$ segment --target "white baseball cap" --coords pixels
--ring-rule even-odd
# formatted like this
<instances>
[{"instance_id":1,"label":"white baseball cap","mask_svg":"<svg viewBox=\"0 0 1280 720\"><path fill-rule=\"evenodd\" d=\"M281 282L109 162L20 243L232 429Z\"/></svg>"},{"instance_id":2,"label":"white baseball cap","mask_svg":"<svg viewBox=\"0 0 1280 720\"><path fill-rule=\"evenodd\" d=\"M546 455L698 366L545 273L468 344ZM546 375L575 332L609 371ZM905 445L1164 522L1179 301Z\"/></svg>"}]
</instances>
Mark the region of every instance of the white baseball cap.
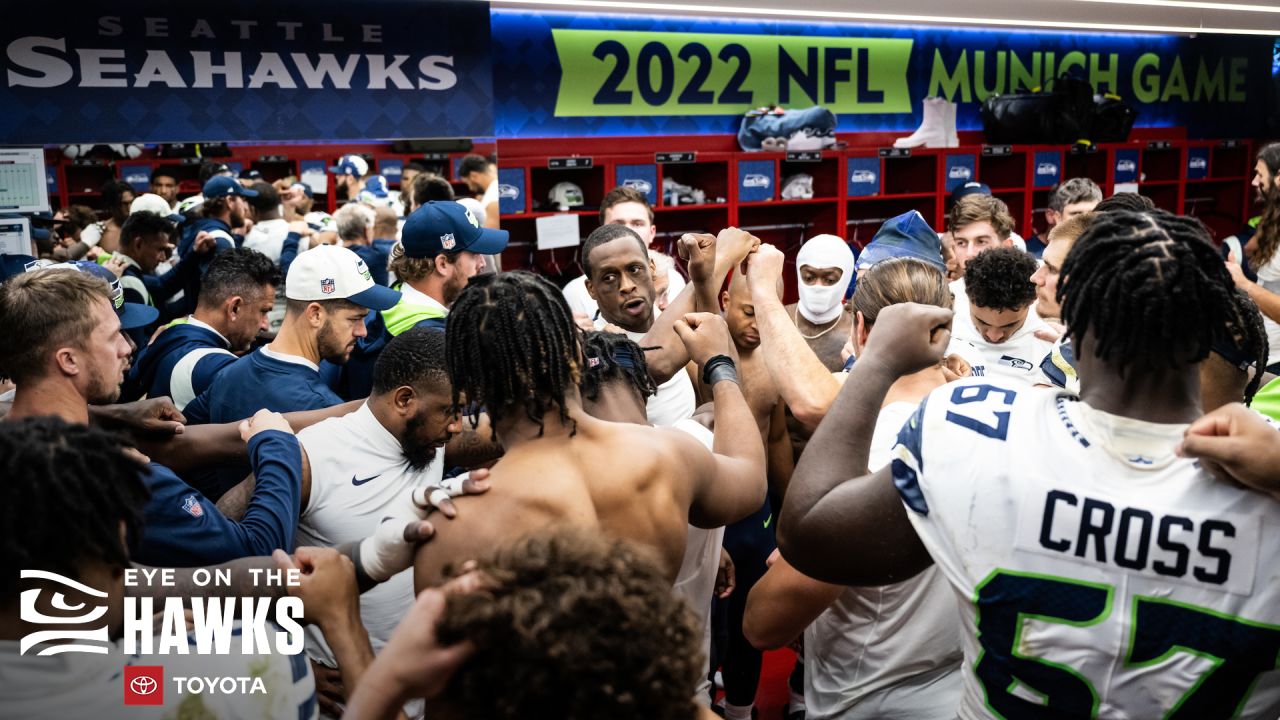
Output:
<instances>
[{"instance_id":1,"label":"white baseball cap","mask_svg":"<svg viewBox=\"0 0 1280 720\"><path fill-rule=\"evenodd\" d=\"M312 301L344 299L367 308L380 311L389 309L398 303L401 296L399 292L375 283L364 261L355 253L347 248L326 245L310 249L299 254L290 266L286 280L285 295L289 300Z\"/></svg>"},{"instance_id":2,"label":"white baseball cap","mask_svg":"<svg viewBox=\"0 0 1280 720\"><path fill-rule=\"evenodd\" d=\"M168 202L158 195L150 193L145 193L137 196L130 205L130 214L141 212L149 212L173 220L182 220L182 217L171 209Z\"/></svg>"}]
</instances>

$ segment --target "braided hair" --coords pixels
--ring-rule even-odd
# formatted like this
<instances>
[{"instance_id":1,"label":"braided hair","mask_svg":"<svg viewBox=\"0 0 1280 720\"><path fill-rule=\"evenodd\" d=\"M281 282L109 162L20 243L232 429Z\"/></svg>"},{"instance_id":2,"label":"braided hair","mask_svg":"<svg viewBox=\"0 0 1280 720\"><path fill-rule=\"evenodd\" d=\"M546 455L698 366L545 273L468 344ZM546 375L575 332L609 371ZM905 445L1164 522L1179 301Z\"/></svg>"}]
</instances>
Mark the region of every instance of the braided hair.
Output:
<instances>
[{"instance_id":1,"label":"braided hair","mask_svg":"<svg viewBox=\"0 0 1280 720\"><path fill-rule=\"evenodd\" d=\"M555 405L562 422L570 423L565 398L580 380L580 338L569 307L557 287L545 279L524 270L476 276L472 278L451 309L446 338L446 359L456 405L465 393L473 423L477 421L480 407L485 407L495 423L521 405L527 418L539 425L541 437L543 416Z\"/></svg>"},{"instance_id":2,"label":"braided hair","mask_svg":"<svg viewBox=\"0 0 1280 720\"><path fill-rule=\"evenodd\" d=\"M591 331L583 334L582 340L586 364L582 376L581 386L583 397L595 401L602 387L610 382L624 381L636 389L642 398L648 398L656 393L657 387L648 372L643 349L625 335L600 331Z\"/></svg>"},{"instance_id":3,"label":"braided hair","mask_svg":"<svg viewBox=\"0 0 1280 720\"><path fill-rule=\"evenodd\" d=\"M1215 349L1221 356L1243 368L1252 368L1251 377L1243 395L1243 404L1250 404L1261 383L1269 355L1269 340L1260 310L1251 298L1242 290L1234 290L1233 295L1235 312L1227 318L1225 345L1221 345Z\"/></svg>"},{"instance_id":4,"label":"braided hair","mask_svg":"<svg viewBox=\"0 0 1280 720\"><path fill-rule=\"evenodd\" d=\"M1128 369L1174 368L1203 360L1215 344L1228 337L1228 324L1222 318L1239 318L1233 283L1202 224L1197 219L1160 212L1140 213L1120 211L1098 214L1073 247L1064 264L1057 293L1064 321L1076 341L1092 331L1095 357L1118 367L1122 374Z\"/></svg>"},{"instance_id":5,"label":"braided hair","mask_svg":"<svg viewBox=\"0 0 1280 720\"><path fill-rule=\"evenodd\" d=\"M136 542L142 527L142 507L149 495L141 477L143 465L123 452L121 438L104 430L66 422L53 417L38 417L0 423L0 518L0 604L15 600L21 569L39 569L77 578L83 561L100 561L127 568L130 554L120 539L120 522L125 522L126 536Z\"/></svg>"}]
</instances>

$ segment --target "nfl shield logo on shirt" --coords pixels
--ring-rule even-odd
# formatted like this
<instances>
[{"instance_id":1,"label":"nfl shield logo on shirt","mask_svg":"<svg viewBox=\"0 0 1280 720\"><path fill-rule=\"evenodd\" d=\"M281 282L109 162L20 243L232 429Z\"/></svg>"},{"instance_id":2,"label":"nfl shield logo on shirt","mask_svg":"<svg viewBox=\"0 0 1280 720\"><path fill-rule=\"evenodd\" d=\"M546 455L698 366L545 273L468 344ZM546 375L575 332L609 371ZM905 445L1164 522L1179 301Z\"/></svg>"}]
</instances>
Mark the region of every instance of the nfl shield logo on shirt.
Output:
<instances>
[{"instance_id":1,"label":"nfl shield logo on shirt","mask_svg":"<svg viewBox=\"0 0 1280 720\"><path fill-rule=\"evenodd\" d=\"M444 250L452 250L456 245L456 241L453 233L447 233L440 236L441 243Z\"/></svg>"},{"instance_id":2,"label":"nfl shield logo on shirt","mask_svg":"<svg viewBox=\"0 0 1280 720\"><path fill-rule=\"evenodd\" d=\"M201 504L194 495L188 495L183 502L182 509L194 517L199 518L203 516L203 508Z\"/></svg>"},{"instance_id":3,"label":"nfl shield logo on shirt","mask_svg":"<svg viewBox=\"0 0 1280 720\"><path fill-rule=\"evenodd\" d=\"M332 294L336 290L334 278L325 278L321 280L320 288L322 293L327 294Z\"/></svg>"}]
</instances>

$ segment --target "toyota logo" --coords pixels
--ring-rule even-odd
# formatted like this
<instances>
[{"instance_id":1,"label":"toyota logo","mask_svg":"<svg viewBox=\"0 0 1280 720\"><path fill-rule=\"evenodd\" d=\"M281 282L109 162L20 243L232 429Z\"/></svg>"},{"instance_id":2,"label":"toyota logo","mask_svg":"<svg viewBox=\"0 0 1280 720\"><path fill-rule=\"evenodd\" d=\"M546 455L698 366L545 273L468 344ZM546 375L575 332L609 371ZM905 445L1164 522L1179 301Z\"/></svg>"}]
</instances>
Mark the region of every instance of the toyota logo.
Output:
<instances>
[{"instance_id":1,"label":"toyota logo","mask_svg":"<svg viewBox=\"0 0 1280 720\"><path fill-rule=\"evenodd\" d=\"M133 692L140 695L150 695L157 691L158 687L158 683L151 677L140 676L133 678L130 682L130 687Z\"/></svg>"}]
</instances>

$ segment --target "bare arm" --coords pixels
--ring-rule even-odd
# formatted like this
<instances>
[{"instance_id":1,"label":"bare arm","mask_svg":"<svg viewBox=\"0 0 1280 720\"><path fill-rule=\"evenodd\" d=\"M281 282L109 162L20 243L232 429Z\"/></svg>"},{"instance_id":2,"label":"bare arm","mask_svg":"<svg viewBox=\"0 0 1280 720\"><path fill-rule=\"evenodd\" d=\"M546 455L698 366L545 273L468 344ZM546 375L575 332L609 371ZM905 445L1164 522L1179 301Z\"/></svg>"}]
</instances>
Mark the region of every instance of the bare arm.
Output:
<instances>
[{"instance_id":1,"label":"bare arm","mask_svg":"<svg viewBox=\"0 0 1280 720\"><path fill-rule=\"evenodd\" d=\"M774 289L782 272L784 255L771 245L762 245L758 251L749 257L747 275L761 341L761 352L784 401L798 421L811 431L821 421L840 389L831 373L813 352L787 314L784 305Z\"/></svg>"},{"instance_id":2,"label":"bare arm","mask_svg":"<svg viewBox=\"0 0 1280 720\"><path fill-rule=\"evenodd\" d=\"M893 482L889 466L868 475L868 456L878 413L890 386L898 378L939 361L949 339L950 310L909 303L889 306L881 314L864 351L823 422L818 427L799 462L779 518L778 544L782 554L799 572L822 581L851 585L882 585L910 578L932 562L910 523ZM858 548L856 563L849 556L830 552L831 548Z\"/></svg>"},{"instance_id":3,"label":"bare arm","mask_svg":"<svg viewBox=\"0 0 1280 720\"><path fill-rule=\"evenodd\" d=\"M642 340L641 347L656 349L646 351L646 360L650 374L658 384L664 383L690 362L689 354L673 330L675 322L690 312L719 312L718 293L730 271L760 242L744 231L728 228L715 237L704 234L687 234L681 237L679 245L680 255L688 260L690 281L682 291L669 305Z\"/></svg>"},{"instance_id":4,"label":"bare arm","mask_svg":"<svg viewBox=\"0 0 1280 720\"><path fill-rule=\"evenodd\" d=\"M713 455L708 456L689 447L672 455L682 462L689 461L694 472L693 501L690 511L690 522L699 527L710 528L728 524L749 515L762 505L766 490L766 462L764 445L753 414L738 383L731 379L721 379L712 385L714 421ZM690 314L678 321L674 329L702 368L713 356L734 354L724 318L710 314ZM675 433L686 446L699 444L683 433Z\"/></svg>"},{"instance_id":5,"label":"bare arm","mask_svg":"<svg viewBox=\"0 0 1280 720\"><path fill-rule=\"evenodd\" d=\"M821 582L802 575L784 559L778 558L749 594L743 619L743 632L748 642L762 651L783 647L795 640L817 617L837 599L842 591L841 586Z\"/></svg>"},{"instance_id":6,"label":"bare arm","mask_svg":"<svg viewBox=\"0 0 1280 720\"><path fill-rule=\"evenodd\" d=\"M138 448L153 459L180 474L195 469L239 461L247 461L246 447L239 434L239 422L186 426L182 434L159 439L139 437ZM328 418L341 416L357 410L365 400L357 400L327 408L287 413L283 416L295 433Z\"/></svg>"}]
</instances>

